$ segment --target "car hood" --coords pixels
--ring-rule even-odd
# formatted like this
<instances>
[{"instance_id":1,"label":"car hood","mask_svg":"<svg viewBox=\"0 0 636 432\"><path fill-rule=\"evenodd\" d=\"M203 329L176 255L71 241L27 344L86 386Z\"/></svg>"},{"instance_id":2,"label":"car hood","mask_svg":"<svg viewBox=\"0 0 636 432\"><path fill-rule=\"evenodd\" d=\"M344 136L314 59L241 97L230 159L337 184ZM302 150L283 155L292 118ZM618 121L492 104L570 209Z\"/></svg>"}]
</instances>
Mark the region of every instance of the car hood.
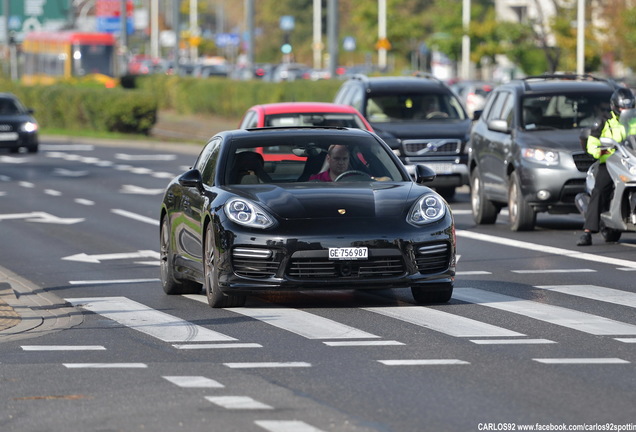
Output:
<instances>
[{"instance_id":1,"label":"car hood","mask_svg":"<svg viewBox=\"0 0 636 432\"><path fill-rule=\"evenodd\" d=\"M376 134L382 137L390 137L402 139L427 138L455 138L466 139L470 129L471 120L449 120L437 121L431 120L424 122L416 122L410 121L392 123L376 122L370 122Z\"/></svg>"},{"instance_id":2,"label":"car hood","mask_svg":"<svg viewBox=\"0 0 636 432\"><path fill-rule=\"evenodd\" d=\"M403 215L416 198L427 192L432 192L429 188L409 182L398 183L390 182L361 182L356 184L330 183L308 183L285 186L266 184L233 186L226 189L232 193L249 199L261 205L274 214L281 218L288 219L347 217L359 218L396 217Z\"/></svg>"},{"instance_id":3,"label":"car hood","mask_svg":"<svg viewBox=\"0 0 636 432\"><path fill-rule=\"evenodd\" d=\"M522 147L538 147L571 152L574 151L582 151L580 140L581 129L567 129L569 130L521 131L517 132L516 141Z\"/></svg>"}]
</instances>

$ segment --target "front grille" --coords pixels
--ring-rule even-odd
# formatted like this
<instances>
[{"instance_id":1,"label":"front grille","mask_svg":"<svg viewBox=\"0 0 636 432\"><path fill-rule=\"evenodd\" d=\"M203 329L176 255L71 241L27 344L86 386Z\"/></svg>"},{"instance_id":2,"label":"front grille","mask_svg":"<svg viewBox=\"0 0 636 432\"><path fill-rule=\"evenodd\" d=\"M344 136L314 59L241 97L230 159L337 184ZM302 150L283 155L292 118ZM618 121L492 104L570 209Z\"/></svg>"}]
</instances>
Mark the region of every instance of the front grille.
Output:
<instances>
[{"instance_id":1,"label":"front grille","mask_svg":"<svg viewBox=\"0 0 636 432\"><path fill-rule=\"evenodd\" d=\"M415 249L416 253L416 264L418 269L421 274L433 274L441 272L445 270L449 267L450 259L450 246L446 243L439 243L441 244L427 245L420 246Z\"/></svg>"},{"instance_id":2,"label":"front grille","mask_svg":"<svg viewBox=\"0 0 636 432\"><path fill-rule=\"evenodd\" d=\"M366 260L340 261L328 259L327 251L306 251L293 254L286 273L290 278L299 279L372 279L396 277L404 274L405 268L400 251L394 250L370 250L370 257Z\"/></svg>"},{"instance_id":3,"label":"front grille","mask_svg":"<svg viewBox=\"0 0 636 432\"><path fill-rule=\"evenodd\" d=\"M416 140L403 140L402 145L406 156L441 156L456 155L461 152L461 140L457 139L418 139Z\"/></svg>"},{"instance_id":4,"label":"front grille","mask_svg":"<svg viewBox=\"0 0 636 432\"><path fill-rule=\"evenodd\" d=\"M587 172L588 168L596 161L590 154L581 152L582 153L576 153L572 154L573 159L577 169L580 172Z\"/></svg>"}]
</instances>

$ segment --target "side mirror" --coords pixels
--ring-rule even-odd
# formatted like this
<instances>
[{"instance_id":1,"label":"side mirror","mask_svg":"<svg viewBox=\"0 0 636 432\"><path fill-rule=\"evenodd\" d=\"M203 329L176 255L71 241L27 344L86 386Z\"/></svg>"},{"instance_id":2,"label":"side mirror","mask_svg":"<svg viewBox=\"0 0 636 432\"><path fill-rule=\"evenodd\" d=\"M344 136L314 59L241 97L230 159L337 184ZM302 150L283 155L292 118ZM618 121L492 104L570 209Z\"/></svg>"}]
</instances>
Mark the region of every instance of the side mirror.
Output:
<instances>
[{"instance_id":1,"label":"side mirror","mask_svg":"<svg viewBox=\"0 0 636 432\"><path fill-rule=\"evenodd\" d=\"M477 121L481 116L483 112L483 110L475 110L473 113L473 121Z\"/></svg>"},{"instance_id":2,"label":"side mirror","mask_svg":"<svg viewBox=\"0 0 636 432\"><path fill-rule=\"evenodd\" d=\"M491 120L488 124L488 129L496 132L509 133L510 133L510 130L506 121L502 119L494 119L496 120Z\"/></svg>"},{"instance_id":3,"label":"side mirror","mask_svg":"<svg viewBox=\"0 0 636 432\"><path fill-rule=\"evenodd\" d=\"M196 169L191 169L180 176L178 179L179 184L184 187L192 187L196 188L201 191L203 190L203 186L202 177L200 171Z\"/></svg>"},{"instance_id":4,"label":"side mirror","mask_svg":"<svg viewBox=\"0 0 636 432\"><path fill-rule=\"evenodd\" d=\"M436 173L432 169L425 165L419 164L416 167L416 183L421 184L432 181L436 177Z\"/></svg>"}]
</instances>

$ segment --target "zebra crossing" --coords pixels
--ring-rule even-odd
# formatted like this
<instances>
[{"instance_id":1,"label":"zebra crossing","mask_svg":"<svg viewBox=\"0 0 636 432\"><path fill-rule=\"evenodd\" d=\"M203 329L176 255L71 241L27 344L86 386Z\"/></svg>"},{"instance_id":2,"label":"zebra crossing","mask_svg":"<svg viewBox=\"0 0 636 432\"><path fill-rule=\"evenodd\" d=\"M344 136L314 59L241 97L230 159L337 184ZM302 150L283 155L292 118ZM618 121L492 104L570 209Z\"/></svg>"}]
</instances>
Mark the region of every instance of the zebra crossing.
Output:
<instances>
[{"instance_id":1,"label":"zebra crossing","mask_svg":"<svg viewBox=\"0 0 636 432\"><path fill-rule=\"evenodd\" d=\"M180 350L200 349L263 348L262 344L255 341L241 341L234 337L151 308L125 297L94 297L90 298L67 298L68 303L100 315L165 342ZM619 342L636 343L636 325L567 308L475 288L455 288L453 299L517 315L596 336L608 336ZM401 341L384 339L379 335L299 309L273 306L269 307L251 307L229 308L225 310L257 321L311 340L317 340L330 347L357 346L399 346L405 344ZM548 344L557 342L549 339L535 338L521 332L426 306L380 306L376 307L361 307L360 309L453 337L464 338L478 345L499 344ZM636 308L636 294L624 291L593 285L535 286L542 290L613 304ZM186 295L187 299L207 303L204 295Z\"/></svg>"},{"instance_id":2,"label":"zebra crossing","mask_svg":"<svg viewBox=\"0 0 636 432\"><path fill-rule=\"evenodd\" d=\"M126 297L115 296L111 297L85 297L64 299L74 306L99 315L132 330L138 331L167 344L177 350L216 349L262 349L265 342L256 340L240 340L235 335L223 333L214 328L205 327L155 309ZM453 299L482 308L486 308L572 330L595 337L605 337L623 343L636 343L636 325L593 314L546 303L545 298L537 301L474 288L455 288ZM402 322L420 329L467 341L478 346L491 345L521 345L556 344L561 341L535 337L533 325L523 332L516 328L509 328L452 313L457 310L414 305L392 306L359 307L362 312ZM383 354L393 347L405 346L407 342L383 337L380 325L371 331L325 317L316 312L273 305L266 307L245 307L223 309L228 312L329 347L384 347ZM224 410L235 411L271 412L279 408L270 401L264 401L246 394L237 394L218 377L185 375L161 375L162 379L183 391L190 389L211 389L209 394L201 396L204 401ZM588 285L547 285L533 287L560 296L569 296L636 309L636 294L600 286ZM426 368L470 367L472 362L461 358L402 358L396 355L368 360L389 368L410 367ZM548 367L562 367L566 365L595 365L603 367L619 367L632 362L608 353L607 357L539 357L530 359L536 364ZM301 420L261 420L252 420L254 425L271 432L324 432L314 426ZM230 362L219 363L228 369L313 368L313 363L306 361L268 361ZM89 369L148 369L150 365L140 362L118 362L65 362L61 364L68 370ZM108 351L103 345L23 345L21 350L34 352L53 351ZM188 300L207 303L204 295L187 295ZM213 394L214 389L224 389L223 394Z\"/></svg>"}]
</instances>

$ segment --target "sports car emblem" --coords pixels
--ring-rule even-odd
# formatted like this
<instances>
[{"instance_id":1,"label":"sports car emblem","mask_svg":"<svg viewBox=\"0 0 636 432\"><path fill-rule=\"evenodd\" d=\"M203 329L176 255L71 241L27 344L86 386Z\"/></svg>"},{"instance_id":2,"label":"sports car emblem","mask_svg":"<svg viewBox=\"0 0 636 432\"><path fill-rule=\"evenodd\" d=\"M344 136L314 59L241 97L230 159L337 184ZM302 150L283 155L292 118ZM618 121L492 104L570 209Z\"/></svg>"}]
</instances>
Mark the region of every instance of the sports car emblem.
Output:
<instances>
[{"instance_id":1,"label":"sports car emblem","mask_svg":"<svg viewBox=\"0 0 636 432\"><path fill-rule=\"evenodd\" d=\"M338 213L341 215L344 215L346 213L346 209L338 209Z\"/></svg>"}]
</instances>

